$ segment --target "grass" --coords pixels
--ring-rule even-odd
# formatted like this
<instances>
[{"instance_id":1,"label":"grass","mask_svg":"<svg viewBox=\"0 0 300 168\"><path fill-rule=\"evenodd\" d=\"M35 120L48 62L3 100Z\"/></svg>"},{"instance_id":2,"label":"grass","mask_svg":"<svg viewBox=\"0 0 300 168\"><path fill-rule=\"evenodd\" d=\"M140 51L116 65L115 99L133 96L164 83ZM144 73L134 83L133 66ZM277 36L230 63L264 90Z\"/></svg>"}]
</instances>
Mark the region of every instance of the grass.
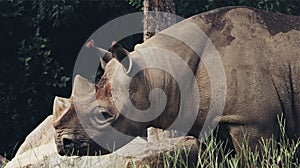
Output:
<instances>
[{"instance_id":1,"label":"grass","mask_svg":"<svg viewBox=\"0 0 300 168\"><path fill-rule=\"evenodd\" d=\"M160 166L154 165L147 165L144 167L160 167L167 168L172 167L185 168L189 167L204 168L238 168L242 167L253 168L289 168L300 167L300 138L297 140L291 140L286 137L285 128L286 123L283 117L278 117L278 122L281 130L280 141L276 141L274 138L266 139L262 138L255 151L249 149L248 142L248 136L245 132L244 141L241 145L241 150L239 154L233 154L233 151L228 151L224 150L226 146L226 142L222 142L218 141L214 136L211 136L200 143L200 149L205 146L204 150L199 151L197 161L195 165L191 165L188 161L189 149L183 152L179 149L174 150L175 152L171 152L164 153L162 158L163 162ZM133 163L131 168L136 168Z\"/></svg>"},{"instance_id":2,"label":"grass","mask_svg":"<svg viewBox=\"0 0 300 168\"><path fill-rule=\"evenodd\" d=\"M7 153L4 153L4 155L2 157L6 159L9 158L13 158L13 153L16 153L17 149L17 145L19 144L15 144L13 148ZM0 168L4 168L9 161L10 160L5 160L1 161L2 163L2 165L0 165Z\"/></svg>"},{"instance_id":3,"label":"grass","mask_svg":"<svg viewBox=\"0 0 300 168\"><path fill-rule=\"evenodd\" d=\"M133 168L146 167L153 168L151 167L168 168L173 167L184 168L188 167L205 168L238 168L242 167L251 168L289 168L300 167L300 138L297 140L291 140L286 137L285 128L286 123L283 117L278 117L278 120L281 132L280 141L273 140L275 138L267 139L263 139L262 138L255 151L251 151L247 143L248 135L245 133L244 142L240 145L241 149L239 154L233 154L233 151L225 151L226 142L220 142L213 136L211 136L201 142L199 148L203 150L193 152L197 154L195 157L197 161L191 162L191 148L176 148L170 152L165 152L153 161L153 160L142 159L144 161L138 161L133 158L129 165L126 166ZM71 160L67 167L82 167L76 164L76 160ZM46 167L47 163L47 159L45 159L44 164ZM90 163L89 166L94 167Z\"/></svg>"}]
</instances>

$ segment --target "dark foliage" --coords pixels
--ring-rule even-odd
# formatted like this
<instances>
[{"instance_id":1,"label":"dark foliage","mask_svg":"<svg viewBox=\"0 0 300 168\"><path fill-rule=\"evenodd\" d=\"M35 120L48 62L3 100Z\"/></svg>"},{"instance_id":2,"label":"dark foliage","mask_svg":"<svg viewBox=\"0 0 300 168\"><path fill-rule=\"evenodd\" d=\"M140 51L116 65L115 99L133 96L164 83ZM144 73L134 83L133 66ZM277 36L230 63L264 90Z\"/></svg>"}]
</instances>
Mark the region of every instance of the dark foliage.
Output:
<instances>
[{"instance_id":1,"label":"dark foliage","mask_svg":"<svg viewBox=\"0 0 300 168\"><path fill-rule=\"evenodd\" d=\"M71 90L71 77L75 60L80 49L89 36L99 27L109 21L119 16L129 13L137 11L125 1L116 0L106 1L84 1L79 0L75 1L55 0L51 1L47 0L5 0L0 2L0 49L1 53L0 66L0 75L2 79L0 83L0 133L5 136L1 137L0 150L0 155L4 155L9 158L13 156L19 146L27 135L47 116L52 114L52 107L54 96L58 96L69 97Z\"/></svg>"},{"instance_id":2,"label":"dark foliage","mask_svg":"<svg viewBox=\"0 0 300 168\"><path fill-rule=\"evenodd\" d=\"M203 12L217 8L221 7L230 6L246 6L264 10L269 11L282 13L294 15L300 15L300 1L298 0L174 0L176 7L176 14L179 15L183 17L188 17L198 13ZM127 0L131 5L141 10L143 9L143 0Z\"/></svg>"}]
</instances>

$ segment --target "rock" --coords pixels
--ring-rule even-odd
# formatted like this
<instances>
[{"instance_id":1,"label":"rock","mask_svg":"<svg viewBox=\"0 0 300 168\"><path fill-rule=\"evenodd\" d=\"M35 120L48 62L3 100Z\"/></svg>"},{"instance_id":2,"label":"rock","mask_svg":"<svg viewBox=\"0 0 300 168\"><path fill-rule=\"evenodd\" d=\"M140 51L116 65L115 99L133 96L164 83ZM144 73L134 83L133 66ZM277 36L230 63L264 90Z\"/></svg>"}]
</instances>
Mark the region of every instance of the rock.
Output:
<instances>
[{"instance_id":1,"label":"rock","mask_svg":"<svg viewBox=\"0 0 300 168\"><path fill-rule=\"evenodd\" d=\"M54 134L55 136L55 130L52 124L53 122L53 117L54 116L50 115L36 128L28 135L23 143L18 150L16 154L16 156L18 156L31 149L39 147L43 145L50 144L54 144L55 146ZM48 152L58 153L57 152L56 147L49 151Z\"/></svg>"},{"instance_id":2,"label":"rock","mask_svg":"<svg viewBox=\"0 0 300 168\"><path fill-rule=\"evenodd\" d=\"M39 162L34 164L29 164L25 166L34 168L45 167L99 167L103 168L110 167L124 167L128 168L135 167L163 167L164 159L173 156L177 154L185 156L186 152L190 149L188 160L190 166L197 163L197 156L199 149L199 145L197 140L193 137L181 137L180 139L176 138L171 138L164 142L154 143L149 143L139 144L131 143L131 145L127 145L122 148L125 151L129 151L126 153L118 153L117 151L111 154L100 156L86 156L80 157L74 156L68 157L66 156L52 155L49 157L45 158ZM122 155L126 154L127 156ZM137 140L136 142L141 140Z\"/></svg>"},{"instance_id":3,"label":"rock","mask_svg":"<svg viewBox=\"0 0 300 168\"><path fill-rule=\"evenodd\" d=\"M162 141L156 141L156 143L149 142L145 148L141 148L139 153L136 153L133 158L126 158L126 163L124 167L160 167L164 167L164 163L175 164L171 161L174 161L173 157L180 156L179 159L181 163L177 162L175 167L195 167L198 158L199 148L199 143L197 139L189 136L190 137L167 138ZM187 165L183 165L182 163L188 163Z\"/></svg>"},{"instance_id":4,"label":"rock","mask_svg":"<svg viewBox=\"0 0 300 168\"><path fill-rule=\"evenodd\" d=\"M8 160L4 157L0 155L0 168L4 167L9 161L10 160Z\"/></svg>"},{"instance_id":5,"label":"rock","mask_svg":"<svg viewBox=\"0 0 300 168\"><path fill-rule=\"evenodd\" d=\"M57 154L57 150L54 138L55 132L55 130L52 124L53 122L53 117L54 116L50 115L36 128L28 135L23 143L18 150L15 156L6 166L7 167L17 167L38 163L48 157L54 154Z\"/></svg>"},{"instance_id":6,"label":"rock","mask_svg":"<svg viewBox=\"0 0 300 168\"><path fill-rule=\"evenodd\" d=\"M129 143L123 147L117 150L116 152L118 155L125 156L136 156L140 155L141 150L139 149L146 148L148 145L148 143L144 138L138 137L136 138Z\"/></svg>"},{"instance_id":7,"label":"rock","mask_svg":"<svg viewBox=\"0 0 300 168\"><path fill-rule=\"evenodd\" d=\"M162 141L163 140L169 138L174 138L178 137L185 136L185 133L175 130L166 130L158 129L153 127L149 127L147 130L147 138L148 142Z\"/></svg>"},{"instance_id":8,"label":"rock","mask_svg":"<svg viewBox=\"0 0 300 168\"><path fill-rule=\"evenodd\" d=\"M199 148L199 143L197 139L193 137L180 137L172 138L168 136L162 136L167 134L171 135L169 131L164 131L160 129L153 128L149 128L151 133L148 137L151 141L146 141L143 137L138 137L123 147L111 154L100 156L85 156L81 157L75 156L67 157L69 156L61 156L57 154L56 147L51 138L48 138L49 141L38 141L37 139L38 144L33 144L29 139L33 140L32 135L35 135L35 130L40 130L37 128L44 128L45 123L49 122L48 118L32 132L25 141L23 145L22 150L13 160L6 165L7 168L28 167L34 168L47 167L104 167L124 167L128 168L133 167L163 167L164 160L179 155L183 156L183 161L188 162L190 166L197 163ZM27 148L29 141L35 148ZM154 137L164 137L162 138L154 139ZM185 157L188 151L189 151L188 157ZM42 142L46 142L46 144L42 144ZM52 133L50 128L50 134ZM48 133L43 132L44 134Z\"/></svg>"}]
</instances>

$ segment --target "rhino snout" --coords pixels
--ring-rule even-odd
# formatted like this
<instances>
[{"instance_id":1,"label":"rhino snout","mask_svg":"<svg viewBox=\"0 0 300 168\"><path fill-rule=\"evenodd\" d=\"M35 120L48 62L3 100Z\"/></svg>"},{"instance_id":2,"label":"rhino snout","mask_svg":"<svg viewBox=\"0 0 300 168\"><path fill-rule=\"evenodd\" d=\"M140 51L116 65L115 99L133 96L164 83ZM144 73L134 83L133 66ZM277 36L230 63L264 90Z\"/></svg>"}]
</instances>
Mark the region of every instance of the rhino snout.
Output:
<instances>
[{"instance_id":1,"label":"rhino snout","mask_svg":"<svg viewBox=\"0 0 300 168\"><path fill-rule=\"evenodd\" d=\"M78 147L81 146L80 143L73 140L69 138L61 138L60 142L60 146L58 146L58 151L60 155L76 155L77 153Z\"/></svg>"},{"instance_id":2,"label":"rhino snout","mask_svg":"<svg viewBox=\"0 0 300 168\"><path fill-rule=\"evenodd\" d=\"M66 150L71 150L75 148L77 145L78 147L78 143L75 143L77 142L70 140L72 139L64 138L63 137L62 142L63 148Z\"/></svg>"},{"instance_id":3,"label":"rhino snout","mask_svg":"<svg viewBox=\"0 0 300 168\"><path fill-rule=\"evenodd\" d=\"M81 156L90 155L90 156L107 154L110 153L109 151L103 148L96 143L90 139L74 139L69 136L63 136L61 137L56 137L57 148L58 150L59 155L64 156L64 155L71 156Z\"/></svg>"},{"instance_id":4,"label":"rhino snout","mask_svg":"<svg viewBox=\"0 0 300 168\"><path fill-rule=\"evenodd\" d=\"M68 156L77 155L86 155L86 152L88 148L88 143L82 142L78 140L71 135L62 135L60 134L55 137L55 139L56 143L58 152L60 155L70 155Z\"/></svg>"}]
</instances>

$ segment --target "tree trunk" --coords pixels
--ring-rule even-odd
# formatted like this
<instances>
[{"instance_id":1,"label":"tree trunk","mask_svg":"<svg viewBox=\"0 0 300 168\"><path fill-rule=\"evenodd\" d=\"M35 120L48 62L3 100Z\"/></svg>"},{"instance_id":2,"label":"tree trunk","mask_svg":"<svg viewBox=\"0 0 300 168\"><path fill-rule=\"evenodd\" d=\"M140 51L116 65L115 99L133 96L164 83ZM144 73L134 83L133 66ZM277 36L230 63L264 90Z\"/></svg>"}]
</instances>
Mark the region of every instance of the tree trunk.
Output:
<instances>
[{"instance_id":1,"label":"tree trunk","mask_svg":"<svg viewBox=\"0 0 300 168\"><path fill-rule=\"evenodd\" d=\"M144 0L144 41L151 37L158 32L174 24L176 21L174 14L175 14L175 6L173 0Z\"/></svg>"}]
</instances>

